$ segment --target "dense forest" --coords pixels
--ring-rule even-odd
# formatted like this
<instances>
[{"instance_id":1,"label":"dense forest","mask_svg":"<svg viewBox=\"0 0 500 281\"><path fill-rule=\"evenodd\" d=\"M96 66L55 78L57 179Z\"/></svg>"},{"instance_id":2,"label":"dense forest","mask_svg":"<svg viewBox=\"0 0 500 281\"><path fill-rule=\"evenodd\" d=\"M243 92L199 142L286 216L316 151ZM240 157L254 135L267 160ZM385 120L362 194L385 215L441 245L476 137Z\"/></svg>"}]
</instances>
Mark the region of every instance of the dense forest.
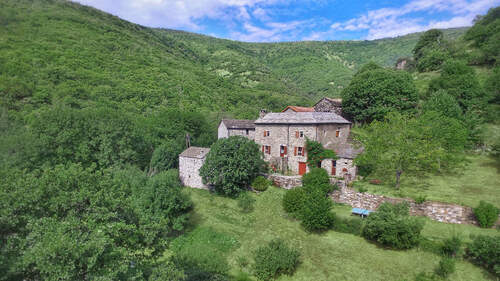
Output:
<instances>
[{"instance_id":1,"label":"dense forest","mask_svg":"<svg viewBox=\"0 0 500 281\"><path fill-rule=\"evenodd\" d=\"M185 136L189 133L192 145L209 146L216 142L216 124L222 117L255 118L261 108L277 111L291 104L309 106L324 96L351 98L347 113L359 116L359 124L382 122L392 106L402 114L412 113L420 120L415 122L415 130L426 129L428 139L437 140L434 150L440 152L440 167L427 167L434 172L461 161L451 155L486 146L480 128L498 122L499 84L499 8L476 20L472 28L460 28L372 41L340 41L273 43L244 43L173 30L145 28L91 8L63 0L8 0L0 2L0 220L0 280L211 280L225 280L226 276L208 273L187 255L174 255L170 249L172 240L186 230L193 204L188 195L183 192L177 174L177 156L186 147ZM390 77L405 86L404 93L412 97L402 104L386 103L373 109L361 108L355 104L364 97L350 97L349 92L364 94L363 77ZM446 132L467 131L458 143L425 126L431 122L447 128L447 120L457 126ZM408 72L391 69L400 57L410 60ZM379 159L365 159L361 163L366 171L376 172ZM415 86L413 80L418 80L423 72L431 72L435 79ZM500 145L488 143L487 149L500 154ZM396 124L407 117L396 115L387 121ZM357 111L373 113L365 116L357 115ZM383 167L393 173L399 167ZM477 76L475 68L481 69L481 77ZM447 95L435 95L444 91Z\"/></svg>"}]
</instances>

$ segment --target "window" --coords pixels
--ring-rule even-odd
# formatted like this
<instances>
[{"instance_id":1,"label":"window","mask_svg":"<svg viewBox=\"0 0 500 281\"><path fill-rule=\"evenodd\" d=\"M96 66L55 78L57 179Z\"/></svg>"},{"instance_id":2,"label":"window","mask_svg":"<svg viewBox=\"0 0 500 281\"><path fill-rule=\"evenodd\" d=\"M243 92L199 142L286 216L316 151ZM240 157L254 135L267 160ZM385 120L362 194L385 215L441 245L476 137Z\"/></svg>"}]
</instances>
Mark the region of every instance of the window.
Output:
<instances>
[{"instance_id":1,"label":"window","mask_svg":"<svg viewBox=\"0 0 500 281\"><path fill-rule=\"evenodd\" d=\"M249 135L249 129L246 129L246 135Z\"/></svg>"},{"instance_id":2,"label":"window","mask_svg":"<svg viewBox=\"0 0 500 281\"><path fill-rule=\"evenodd\" d=\"M340 135L340 127L338 127L336 131L336 137L339 137Z\"/></svg>"},{"instance_id":3,"label":"window","mask_svg":"<svg viewBox=\"0 0 500 281\"><path fill-rule=\"evenodd\" d=\"M280 157L283 157L287 155L287 147L283 145L281 145L280 148Z\"/></svg>"},{"instance_id":4,"label":"window","mask_svg":"<svg viewBox=\"0 0 500 281\"><path fill-rule=\"evenodd\" d=\"M269 137L270 135L270 131L266 130L264 132L264 137Z\"/></svg>"},{"instance_id":5,"label":"window","mask_svg":"<svg viewBox=\"0 0 500 281\"><path fill-rule=\"evenodd\" d=\"M300 130L299 135L302 139L304 136L304 132L302 131L301 132Z\"/></svg>"},{"instance_id":6,"label":"window","mask_svg":"<svg viewBox=\"0 0 500 281\"><path fill-rule=\"evenodd\" d=\"M266 154L271 154L271 146L263 145L262 148L262 152Z\"/></svg>"},{"instance_id":7,"label":"window","mask_svg":"<svg viewBox=\"0 0 500 281\"><path fill-rule=\"evenodd\" d=\"M298 138L300 137L301 138L305 137L304 136L304 132L302 131L295 131L295 137Z\"/></svg>"},{"instance_id":8,"label":"window","mask_svg":"<svg viewBox=\"0 0 500 281\"><path fill-rule=\"evenodd\" d=\"M296 156L303 156L305 155L305 151L304 147L295 147L294 154Z\"/></svg>"}]
</instances>

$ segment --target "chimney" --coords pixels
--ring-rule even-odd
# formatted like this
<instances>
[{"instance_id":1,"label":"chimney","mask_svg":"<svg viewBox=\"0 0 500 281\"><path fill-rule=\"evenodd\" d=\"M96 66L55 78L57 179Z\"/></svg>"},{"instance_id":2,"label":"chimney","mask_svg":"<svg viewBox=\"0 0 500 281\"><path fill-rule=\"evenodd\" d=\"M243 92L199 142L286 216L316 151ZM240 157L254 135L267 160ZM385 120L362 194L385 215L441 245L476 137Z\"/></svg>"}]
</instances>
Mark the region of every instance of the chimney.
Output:
<instances>
[{"instance_id":1,"label":"chimney","mask_svg":"<svg viewBox=\"0 0 500 281\"><path fill-rule=\"evenodd\" d=\"M259 118L262 118L267 114L267 110L265 109L261 109L259 113Z\"/></svg>"}]
</instances>

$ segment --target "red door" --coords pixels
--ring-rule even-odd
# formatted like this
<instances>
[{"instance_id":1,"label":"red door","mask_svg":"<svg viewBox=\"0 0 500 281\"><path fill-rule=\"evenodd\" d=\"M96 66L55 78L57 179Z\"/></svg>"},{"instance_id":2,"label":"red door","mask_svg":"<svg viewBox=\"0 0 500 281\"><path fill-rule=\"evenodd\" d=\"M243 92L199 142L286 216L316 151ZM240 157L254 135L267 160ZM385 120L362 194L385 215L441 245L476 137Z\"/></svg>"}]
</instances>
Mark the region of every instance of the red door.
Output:
<instances>
[{"instance_id":1,"label":"red door","mask_svg":"<svg viewBox=\"0 0 500 281\"><path fill-rule=\"evenodd\" d=\"M306 162L299 162L299 175L302 175L306 173Z\"/></svg>"},{"instance_id":2,"label":"red door","mask_svg":"<svg viewBox=\"0 0 500 281\"><path fill-rule=\"evenodd\" d=\"M336 160L332 160L332 170L331 172L334 177L336 174Z\"/></svg>"}]
</instances>

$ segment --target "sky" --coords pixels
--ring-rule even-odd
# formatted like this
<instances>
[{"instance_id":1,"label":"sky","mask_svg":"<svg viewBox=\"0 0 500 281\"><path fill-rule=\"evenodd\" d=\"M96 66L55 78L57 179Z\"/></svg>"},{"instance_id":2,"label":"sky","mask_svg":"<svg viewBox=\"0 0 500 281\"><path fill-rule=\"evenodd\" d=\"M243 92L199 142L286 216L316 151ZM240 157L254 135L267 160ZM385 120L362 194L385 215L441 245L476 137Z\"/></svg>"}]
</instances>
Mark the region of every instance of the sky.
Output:
<instances>
[{"instance_id":1,"label":"sky","mask_svg":"<svg viewBox=\"0 0 500 281\"><path fill-rule=\"evenodd\" d=\"M403 35L435 28L446 28L470 26L477 15L484 15L489 9L500 5L500 0L399 0L395 1L381 0L353 0L347 1L331 0L207 0L73 0L82 4L88 5L141 25L150 27L175 29L193 32L221 38L250 42L265 42L319 40L370 40Z\"/></svg>"}]
</instances>

